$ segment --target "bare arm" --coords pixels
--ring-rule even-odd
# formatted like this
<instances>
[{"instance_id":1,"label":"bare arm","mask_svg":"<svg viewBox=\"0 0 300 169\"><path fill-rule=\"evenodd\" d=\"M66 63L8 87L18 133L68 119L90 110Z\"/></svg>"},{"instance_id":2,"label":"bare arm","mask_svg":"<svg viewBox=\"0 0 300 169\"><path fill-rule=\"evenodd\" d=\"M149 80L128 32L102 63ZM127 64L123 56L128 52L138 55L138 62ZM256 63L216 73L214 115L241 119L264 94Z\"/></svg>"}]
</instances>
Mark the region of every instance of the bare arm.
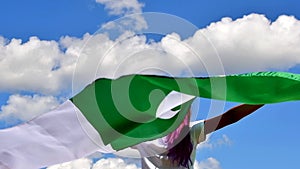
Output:
<instances>
[{"instance_id":1,"label":"bare arm","mask_svg":"<svg viewBox=\"0 0 300 169\"><path fill-rule=\"evenodd\" d=\"M205 134L208 134L212 132L222 128L238 121L243 118L252 113L263 106L264 105L251 105L244 104L237 106L229 110L223 114L204 121L204 130Z\"/></svg>"}]
</instances>

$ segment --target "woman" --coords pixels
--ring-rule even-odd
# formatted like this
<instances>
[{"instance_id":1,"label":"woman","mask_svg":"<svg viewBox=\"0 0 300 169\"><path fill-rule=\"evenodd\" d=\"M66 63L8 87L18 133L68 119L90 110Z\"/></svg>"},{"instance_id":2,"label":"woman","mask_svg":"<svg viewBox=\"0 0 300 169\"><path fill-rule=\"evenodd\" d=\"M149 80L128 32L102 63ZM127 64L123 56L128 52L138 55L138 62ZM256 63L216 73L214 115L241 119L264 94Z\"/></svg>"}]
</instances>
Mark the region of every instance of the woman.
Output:
<instances>
[{"instance_id":1,"label":"woman","mask_svg":"<svg viewBox=\"0 0 300 169\"><path fill-rule=\"evenodd\" d=\"M153 141L150 141L134 146L134 148L138 149L142 157L142 169L152 169L156 168L163 169L182 169L186 168L191 169L193 168L193 163L195 159L195 152L197 145L205 140L206 135L212 132L234 123L238 121L244 117L252 113L264 105L250 105L244 104L235 107L229 110L223 114L203 121L199 121L189 124L190 112L189 112L180 126L174 132L163 138L158 139Z\"/></svg>"}]
</instances>

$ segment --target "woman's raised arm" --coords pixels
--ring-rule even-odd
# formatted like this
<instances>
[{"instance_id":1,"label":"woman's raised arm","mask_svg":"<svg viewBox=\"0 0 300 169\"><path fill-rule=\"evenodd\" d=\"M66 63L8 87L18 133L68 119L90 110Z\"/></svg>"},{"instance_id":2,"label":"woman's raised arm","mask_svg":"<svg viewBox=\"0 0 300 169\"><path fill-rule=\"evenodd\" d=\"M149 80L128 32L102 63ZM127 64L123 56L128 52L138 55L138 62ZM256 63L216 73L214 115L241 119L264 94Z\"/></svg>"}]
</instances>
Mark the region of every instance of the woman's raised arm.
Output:
<instances>
[{"instance_id":1,"label":"woman's raised arm","mask_svg":"<svg viewBox=\"0 0 300 169\"><path fill-rule=\"evenodd\" d=\"M229 110L223 114L206 120L204 122L204 130L205 134L208 134L212 132L217 130L234 123L238 121L243 118L252 113L263 106L264 105L253 105L244 104L237 106Z\"/></svg>"}]
</instances>

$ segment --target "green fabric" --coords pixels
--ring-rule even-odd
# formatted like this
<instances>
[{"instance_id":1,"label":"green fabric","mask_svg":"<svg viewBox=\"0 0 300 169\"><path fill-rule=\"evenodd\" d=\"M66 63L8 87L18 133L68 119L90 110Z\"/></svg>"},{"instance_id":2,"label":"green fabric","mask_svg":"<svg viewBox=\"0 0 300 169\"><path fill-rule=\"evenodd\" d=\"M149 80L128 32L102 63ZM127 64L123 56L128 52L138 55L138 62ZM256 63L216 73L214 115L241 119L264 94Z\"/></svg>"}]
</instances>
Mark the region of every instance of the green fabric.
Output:
<instances>
[{"instance_id":1,"label":"green fabric","mask_svg":"<svg viewBox=\"0 0 300 169\"><path fill-rule=\"evenodd\" d=\"M256 72L252 73L215 77L175 77L177 78L163 76L143 75L130 75L121 77L117 79L108 79L102 78L97 80L71 99L75 105L79 108L88 120L100 134L105 144L111 144L114 149L119 150L144 141L150 140L164 136L178 127L187 112L192 101L183 104L179 113L171 119L155 119L156 111L160 103L168 93L174 90L183 93L200 97L252 104L262 104L283 102L287 101L300 100L300 75L283 72Z\"/></svg>"},{"instance_id":2,"label":"green fabric","mask_svg":"<svg viewBox=\"0 0 300 169\"><path fill-rule=\"evenodd\" d=\"M170 119L156 119L156 110L160 103L164 98L171 91L154 85L142 79L135 79L130 76L126 76L117 80L103 79L99 79L85 88L85 89L70 100L77 106L87 119L99 133L103 140L104 144L110 144L116 150L123 149L141 142L165 136L172 131L176 129L184 118L192 102L192 100L182 105L181 106L180 111L177 115ZM138 80L138 82L128 86L128 83L128 82ZM151 92L156 89L161 91Z\"/></svg>"},{"instance_id":3,"label":"green fabric","mask_svg":"<svg viewBox=\"0 0 300 169\"><path fill-rule=\"evenodd\" d=\"M137 77L149 82L156 86L172 90L175 90L179 92L196 96L201 97L221 100L244 103L251 104L261 104L276 103L280 102L300 100L300 74L295 74L284 72L253 72L255 73L250 73L233 75L216 77L204 78L199 77L183 78L168 78L160 76L155 77L153 76L139 76Z\"/></svg>"}]
</instances>

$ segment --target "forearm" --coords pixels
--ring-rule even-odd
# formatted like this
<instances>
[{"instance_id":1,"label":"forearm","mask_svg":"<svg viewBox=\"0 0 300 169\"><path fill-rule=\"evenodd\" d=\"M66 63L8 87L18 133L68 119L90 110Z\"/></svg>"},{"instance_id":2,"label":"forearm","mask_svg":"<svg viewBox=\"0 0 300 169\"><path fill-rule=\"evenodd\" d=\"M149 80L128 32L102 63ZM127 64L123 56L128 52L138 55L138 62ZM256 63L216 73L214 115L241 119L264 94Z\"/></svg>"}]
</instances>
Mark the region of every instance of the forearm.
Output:
<instances>
[{"instance_id":1,"label":"forearm","mask_svg":"<svg viewBox=\"0 0 300 169\"><path fill-rule=\"evenodd\" d=\"M234 123L238 121L252 113L264 105L250 105L244 104L235 107L229 110L223 114L219 116L206 120L205 121L205 133L207 134L224 127Z\"/></svg>"}]
</instances>

